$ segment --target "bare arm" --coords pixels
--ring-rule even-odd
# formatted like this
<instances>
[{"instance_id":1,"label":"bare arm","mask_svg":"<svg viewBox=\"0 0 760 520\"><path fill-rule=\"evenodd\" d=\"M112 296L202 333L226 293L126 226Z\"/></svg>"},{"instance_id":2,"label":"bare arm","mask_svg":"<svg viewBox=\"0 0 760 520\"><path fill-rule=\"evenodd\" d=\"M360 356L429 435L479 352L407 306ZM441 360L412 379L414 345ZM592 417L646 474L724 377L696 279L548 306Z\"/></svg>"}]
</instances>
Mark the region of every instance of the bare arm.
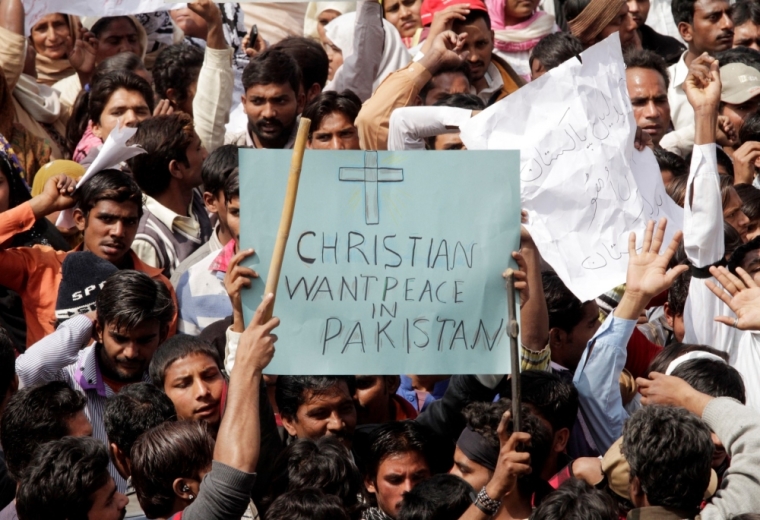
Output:
<instances>
[{"instance_id":1,"label":"bare arm","mask_svg":"<svg viewBox=\"0 0 760 520\"><path fill-rule=\"evenodd\" d=\"M24 36L24 31L25 17L23 5L21 0L0 0L0 27L4 28L15 33Z\"/></svg>"},{"instance_id":2,"label":"bare arm","mask_svg":"<svg viewBox=\"0 0 760 520\"><path fill-rule=\"evenodd\" d=\"M537 351L543 350L548 343L549 331L549 322L548 311L544 294L540 263L540 255L536 246L526 228L522 226L521 235L521 253L525 263L528 285L531 289L531 296L521 309L520 320L521 341L524 346L530 350Z\"/></svg>"}]
</instances>

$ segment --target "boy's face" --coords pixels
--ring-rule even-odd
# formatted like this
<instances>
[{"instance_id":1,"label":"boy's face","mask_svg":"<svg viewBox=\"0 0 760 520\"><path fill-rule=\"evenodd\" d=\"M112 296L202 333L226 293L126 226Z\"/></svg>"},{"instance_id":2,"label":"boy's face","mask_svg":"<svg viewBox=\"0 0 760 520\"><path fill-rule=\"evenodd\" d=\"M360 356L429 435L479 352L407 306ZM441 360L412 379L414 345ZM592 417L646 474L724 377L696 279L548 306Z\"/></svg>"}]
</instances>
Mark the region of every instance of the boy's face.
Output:
<instances>
[{"instance_id":1,"label":"boy's face","mask_svg":"<svg viewBox=\"0 0 760 520\"><path fill-rule=\"evenodd\" d=\"M225 232L229 230L227 223L227 211L224 194L223 190L219 190L216 194L206 191L203 194L204 201L206 209L209 213L217 214L220 226Z\"/></svg>"},{"instance_id":2,"label":"boy's face","mask_svg":"<svg viewBox=\"0 0 760 520\"><path fill-rule=\"evenodd\" d=\"M226 203L226 215L227 225L230 231L231 236L236 242L236 253L239 249L240 219L240 214L239 197L234 197L227 202Z\"/></svg>"}]
</instances>

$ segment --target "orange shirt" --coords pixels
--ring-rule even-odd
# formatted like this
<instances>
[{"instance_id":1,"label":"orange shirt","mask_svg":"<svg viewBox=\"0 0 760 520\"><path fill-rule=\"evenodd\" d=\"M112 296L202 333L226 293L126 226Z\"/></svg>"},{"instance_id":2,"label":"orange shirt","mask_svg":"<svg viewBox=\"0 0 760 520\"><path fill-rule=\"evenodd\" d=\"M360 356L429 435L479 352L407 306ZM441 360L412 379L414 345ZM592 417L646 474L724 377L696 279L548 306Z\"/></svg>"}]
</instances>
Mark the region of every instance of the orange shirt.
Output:
<instances>
[{"instance_id":1,"label":"orange shirt","mask_svg":"<svg viewBox=\"0 0 760 520\"><path fill-rule=\"evenodd\" d=\"M0 250L0 284L18 293L22 299L24 314L27 325L27 348L55 330L56 322L55 310L59 287L62 276L62 263L68 252L57 251L48 246L36 245L32 247L23 247ZM4 243L18 233L28 230L33 226L35 219L30 204L27 202L0 214L0 243ZM177 301L175 292L168 279L161 274L163 270L146 265L130 250L134 269L145 273L155 280L159 280L166 285L170 292L175 305L175 312L170 326L169 337L176 332L177 320Z\"/></svg>"}]
</instances>

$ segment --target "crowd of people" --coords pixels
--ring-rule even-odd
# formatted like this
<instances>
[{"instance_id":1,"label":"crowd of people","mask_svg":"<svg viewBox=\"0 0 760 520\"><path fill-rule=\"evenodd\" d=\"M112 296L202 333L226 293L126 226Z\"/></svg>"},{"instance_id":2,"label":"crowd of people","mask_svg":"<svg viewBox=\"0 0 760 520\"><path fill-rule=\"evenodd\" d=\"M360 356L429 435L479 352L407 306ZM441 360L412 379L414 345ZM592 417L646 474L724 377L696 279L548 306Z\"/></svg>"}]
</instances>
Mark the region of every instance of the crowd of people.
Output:
<instances>
[{"instance_id":1,"label":"crowd of people","mask_svg":"<svg viewBox=\"0 0 760 520\"><path fill-rule=\"evenodd\" d=\"M55 12L27 21L22 0L0 1L0 520L119 520L123 518L230 520L473 520L760 519L760 177L760 0L407 0L312 2L308 4L235 4L199 0L181 9L121 16L80 17ZM242 297L258 274L244 264L254 251L240 248L240 148L293 149L301 116L312 121L306 147L318 150L465 150L458 129L464 122L616 32L623 48L637 147L652 147L668 194L683 210L683 229L666 242L667 221L652 222L629 238L627 283L589 301L580 301L545 261L526 227L521 230L515 287L520 293L520 402L513 406L510 375L262 375L275 354L274 295L267 294L248 324L244 322ZM127 126L143 153L92 172L108 137Z\"/></svg>"}]
</instances>

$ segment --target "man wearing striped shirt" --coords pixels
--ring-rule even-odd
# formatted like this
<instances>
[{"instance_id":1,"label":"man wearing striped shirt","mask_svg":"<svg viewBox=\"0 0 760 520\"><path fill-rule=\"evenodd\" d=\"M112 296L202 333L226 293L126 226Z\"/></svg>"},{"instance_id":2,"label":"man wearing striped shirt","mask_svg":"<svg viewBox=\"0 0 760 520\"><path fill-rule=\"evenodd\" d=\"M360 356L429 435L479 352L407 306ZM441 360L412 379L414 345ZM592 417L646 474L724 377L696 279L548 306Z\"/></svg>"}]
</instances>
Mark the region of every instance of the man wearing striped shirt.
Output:
<instances>
[{"instance_id":1,"label":"man wearing striped shirt","mask_svg":"<svg viewBox=\"0 0 760 520\"><path fill-rule=\"evenodd\" d=\"M96 316L90 314L77 316L63 323L57 330L34 345L16 359L16 370L22 387L53 381L64 381L73 389L84 393L87 399L85 412L93 427L93 437L108 444L103 418L106 401L127 384L142 381L149 381L148 370L153 354L166 337L174 312L174 305L169 291L164 284L143 273L131 270L120 270L107 280L98 296ZM109 470L121 493L126 490L126 482L111 464Z\"/></svg>"}]
</instances>

